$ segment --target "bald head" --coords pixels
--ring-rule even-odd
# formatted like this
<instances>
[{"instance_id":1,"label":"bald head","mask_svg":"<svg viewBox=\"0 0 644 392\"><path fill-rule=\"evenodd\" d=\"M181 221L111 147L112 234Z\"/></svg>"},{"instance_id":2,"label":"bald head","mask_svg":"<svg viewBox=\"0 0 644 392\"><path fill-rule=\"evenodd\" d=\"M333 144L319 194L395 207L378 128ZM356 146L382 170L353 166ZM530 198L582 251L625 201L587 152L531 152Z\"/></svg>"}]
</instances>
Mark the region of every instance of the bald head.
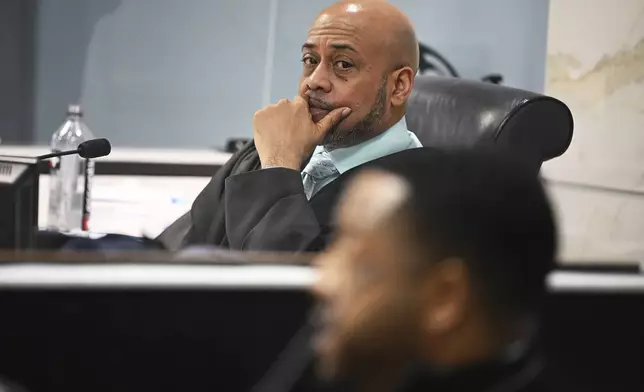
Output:
<instances>
[{"instance_id":1,"label":"bald head","mask_svg":"<svg viewBox=\"0 0 644 392\"><path fill-rule=\"evenodd\" d=\"M344 0L333 4L319 13L315 23L336 18L344 18L383 45L383 54L389 57L392 67L397 68L404 66L409 66L416 72L419 65L419 47L415 32L410 20L400 9L384 0Z\"/></svg>"},{"instance_id":2,"label":"bald head","mask_svg":"<svg viewBox=\"0 0 644 392\"><path fill-rule=\"evenodd\" d=\"M349 107L352 113L327 134L324 144L329 149L344 147L357 144L383 133L403 118L407 100L411 92L419 61L418 46L414 30L408 18L396 7L384 1L372 0L340 1L321 11L309 29L308 36L302 48L303 73L300 82L300 95L308 100L313 120L317 122L335 108Z\"/></svg>"}]
</instances>

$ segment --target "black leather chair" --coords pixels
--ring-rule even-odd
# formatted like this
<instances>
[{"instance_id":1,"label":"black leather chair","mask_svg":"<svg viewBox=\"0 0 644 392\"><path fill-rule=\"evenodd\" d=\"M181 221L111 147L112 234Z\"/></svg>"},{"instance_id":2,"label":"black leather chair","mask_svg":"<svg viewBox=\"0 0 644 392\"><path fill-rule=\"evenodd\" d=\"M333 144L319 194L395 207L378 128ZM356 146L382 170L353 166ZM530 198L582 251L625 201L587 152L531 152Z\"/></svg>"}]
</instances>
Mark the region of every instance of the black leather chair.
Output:
<instances>
[{"instance_id":1,"label":"black leather chair","mask_svg":"<svg viewBox=\"0 0 644 392\"><path fill-rule=\"evenodd\" d=\"M454 78L427 76L418 76L408 104L406 120L409 129L415 132L423 145L437 147L460 147L495 144L529 157L540 167L541 163L559 156L565 152L571 143L573 131L573 118L569 109L563 102L551 97L513 88L493 84Z\"/></svg>"}]
</instances>

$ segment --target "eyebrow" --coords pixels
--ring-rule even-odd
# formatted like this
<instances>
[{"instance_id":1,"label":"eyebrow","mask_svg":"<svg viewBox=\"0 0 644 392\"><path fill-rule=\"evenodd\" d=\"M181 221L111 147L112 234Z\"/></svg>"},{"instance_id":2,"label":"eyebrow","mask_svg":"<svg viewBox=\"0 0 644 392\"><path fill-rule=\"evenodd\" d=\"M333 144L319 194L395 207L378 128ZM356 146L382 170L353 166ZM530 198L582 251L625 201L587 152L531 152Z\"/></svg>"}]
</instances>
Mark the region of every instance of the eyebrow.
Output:
<instances>
[{"instance_id":1,"label":"eyebrow","mask_svg":"<svg viewBox=\"0 0 644 392\"><path fill-rule=\"evenodd\" d=\"M351 51L357 53L357 52L352 46L348 44L337 43L335 44L331 44L330 46L335 49L338 50L346 50ZM310 42L305 42L302 47L302 50L307 49L313 49L317 46L316 45Z\"/></svg>"}]
</instances>

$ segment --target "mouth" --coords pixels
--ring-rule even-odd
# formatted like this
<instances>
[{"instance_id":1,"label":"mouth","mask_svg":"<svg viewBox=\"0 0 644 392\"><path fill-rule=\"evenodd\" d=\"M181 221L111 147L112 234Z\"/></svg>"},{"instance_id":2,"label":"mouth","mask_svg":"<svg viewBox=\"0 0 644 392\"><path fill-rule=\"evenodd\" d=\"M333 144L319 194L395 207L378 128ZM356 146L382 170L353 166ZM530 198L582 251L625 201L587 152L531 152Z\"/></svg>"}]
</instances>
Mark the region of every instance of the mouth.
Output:
<instances>
[{"instance_id":1,"label":"mouth","mask_svg":"<svg viewBox=\"0 0 644 392\"><path fill-rule=\"evenodd\" d=\"M319 308L316 312L314 323L313 346L316 351L321 354L327 353L330 349L333 343L334 337L334 330L332 321L327 311Z\"/></svg>"},{"instance_id":2,"label":"mouth","mask_svg":"<svg viewBox=\"0 0 644 392\"><path fill-rule=\"evenodd\" d=\"M332 343L333 341L329 335L321 332L317 332L313 337L312 343L312 347L315 353L320 357L325 357L329 356L332 351Z\"/></svg>"},{"instance_id":3,"label":"mouth","mask_svg":"<svg viewBox=\"0 0 644 392\"><path fill-rule=\"evenodd\" d=\"M336 343L337 337L335 333L334 329L326 325L317 328L313 334L311 343L314 351L319 355L323 357L330 355L334 350Z\"/></svg>"},{"instance_id":4,"label":"mouth","mask_svg":"<svg viewBox=\"0 0 644 392\"><path fill-rule=\"evenodd\" d=\"M331 111L335 108L333 106L321 100L313 98L309 98L309 111L311 114L313 121L316 122L320 121L323 118Z\"/></svg>"},{"instance_id":5,"label":"mouth","mask_svg":"<svg viewBox=\"0 0 644 392\"><path fill-rule=\"evenodd\" d=\"M329 112L329 110L328 110L317 108L309 107L309 111L312 117L313 122L317 123L318 122L324 118Z\"/></svg>"}]
</instances>

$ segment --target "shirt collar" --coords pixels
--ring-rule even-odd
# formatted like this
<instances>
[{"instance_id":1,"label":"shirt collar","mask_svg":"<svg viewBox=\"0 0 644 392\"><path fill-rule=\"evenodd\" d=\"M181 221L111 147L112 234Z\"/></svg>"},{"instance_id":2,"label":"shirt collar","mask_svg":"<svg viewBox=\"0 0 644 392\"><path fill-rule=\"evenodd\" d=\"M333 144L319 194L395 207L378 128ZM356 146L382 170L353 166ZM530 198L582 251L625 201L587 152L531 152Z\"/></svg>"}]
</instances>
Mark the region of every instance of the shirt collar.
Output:
<instances>
[{"instance_id":1,"label":"shirt collar","mask_svg":"<svg viewBox=\"0 0 644 392\"><path fill-rule=\"evenodd\" d=\"M410 144L410 138L405 119L404 117L386 131L379 135L373 138L354 146L343 148L339 148L328 152L337 170L341 174L353 168L365 163L408 148ZM317 146L315 153L323 152L323 146Z\"/></svg>"}]
</instances>

